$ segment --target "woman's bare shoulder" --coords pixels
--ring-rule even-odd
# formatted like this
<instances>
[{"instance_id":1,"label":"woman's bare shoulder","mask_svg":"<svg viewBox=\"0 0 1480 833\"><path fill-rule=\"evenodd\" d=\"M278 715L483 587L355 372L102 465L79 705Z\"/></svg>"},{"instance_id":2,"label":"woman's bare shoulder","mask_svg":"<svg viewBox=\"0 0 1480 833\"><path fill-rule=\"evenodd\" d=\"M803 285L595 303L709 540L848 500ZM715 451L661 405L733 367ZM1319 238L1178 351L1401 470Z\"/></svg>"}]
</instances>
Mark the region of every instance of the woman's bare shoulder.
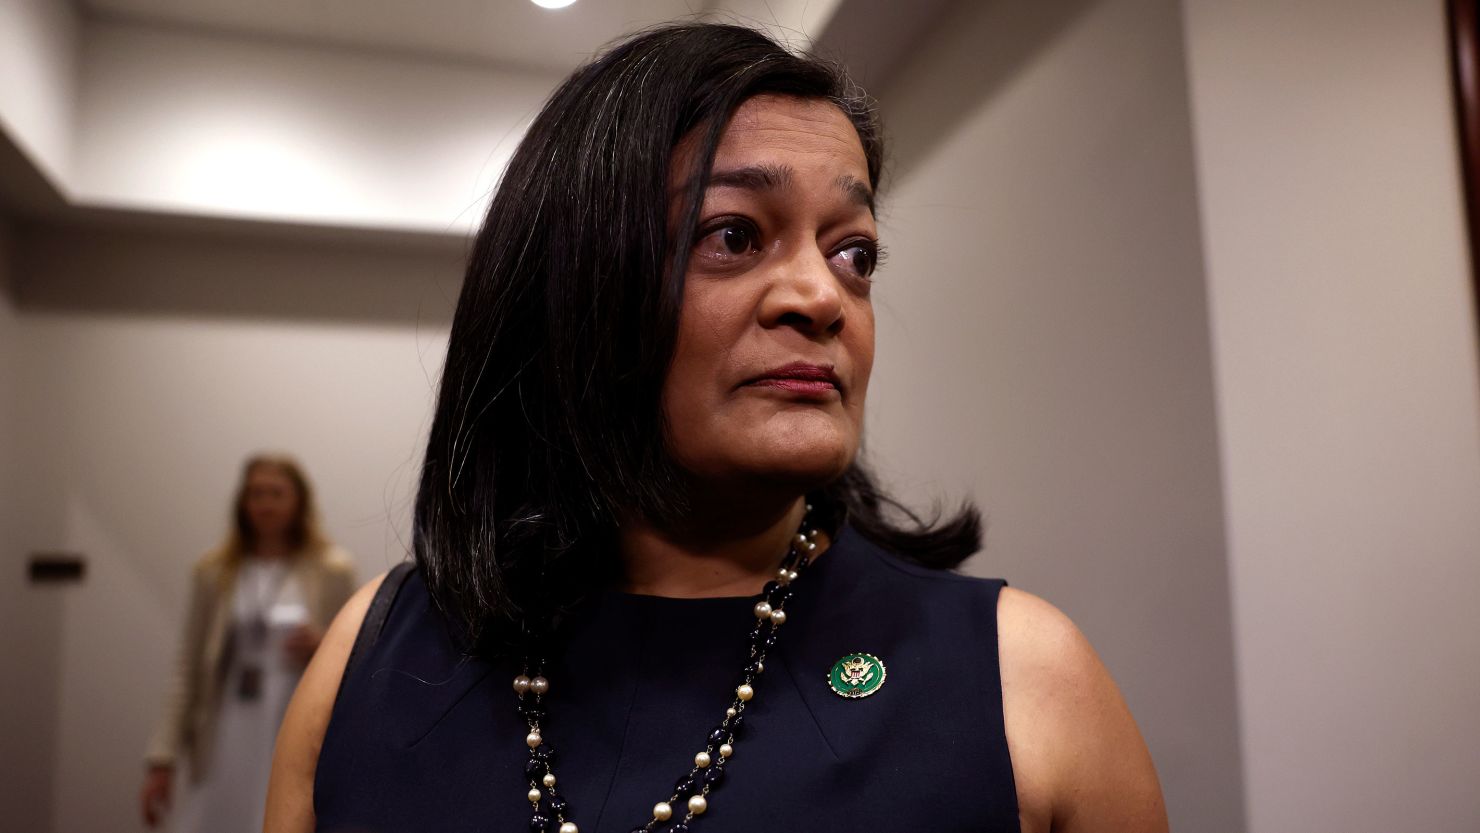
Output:
<instances>
[{"instance_id":1,"label":"woman's bare shoulder","mask_svg":"<svg viewBox=\"0 0 1480 833\"><path fill-rule=\"evenodd\" d=\"M1115 682L1086 637L1067 615L1040 597L1012 588L1004 588L998 603L999 645L1006 730L1017 785L1024 832L1116 830L1132 833L1158 833L1168 828L1161 793L1149 752Z\"/></svg>"},{"instance_id":2,"label":"woman's bare shoulder","mask_svg":"<svg viewBox=\"0 0 1480 833\"><path fill-rule=\"evenodd\" d=\"M386 574L382 573L357 590L335 617L303 675L285 714L278 736L269 787L265 830L269 833L296 833L313 830L314 822L312 791L317 760L347 661L370 605Z\"/></svg>"}]
</instances>

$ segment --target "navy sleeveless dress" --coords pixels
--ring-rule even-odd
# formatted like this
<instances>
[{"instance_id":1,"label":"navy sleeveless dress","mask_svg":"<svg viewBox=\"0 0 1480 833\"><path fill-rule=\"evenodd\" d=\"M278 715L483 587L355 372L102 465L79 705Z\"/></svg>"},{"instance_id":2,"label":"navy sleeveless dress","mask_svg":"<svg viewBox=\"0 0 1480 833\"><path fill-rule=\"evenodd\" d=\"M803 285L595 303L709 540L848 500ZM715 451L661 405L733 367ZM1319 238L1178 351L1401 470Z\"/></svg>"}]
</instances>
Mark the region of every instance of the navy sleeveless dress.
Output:
<instances>
[{"instance_id":1,"label":"navy sleeveless dress","mask_svg":"<svg viewBox=\"0 0 1480 833\"><path fill-rule=\"evenodd\" d=\"M777 647L770 653L722 784L710 794L709 810L692 824L696 832L841 830L1019 832L1015 786L1005 737L997 647L996 601L1003 583L921 568L886 553L845 525L830 549L799 579ZM339 833L521 833L529 829L526 726L515 710L514 663L491 663L459 654L419 575L411 573L395 596L375 644L351 664L332 714L319 758L314 795L318 830ZM610 592L591 600L578 620L567 648L550 670L550 712L543 734L556 751L557 788L570 802L569 818L585 833L626 833L647 823L722 718L744 659L752 615L750 598L682 600ZM834 693L826 678L836 660L855 652L874 654L887 666L886 682L870 697L848 700Z\"/></svg>"}]
</instances>

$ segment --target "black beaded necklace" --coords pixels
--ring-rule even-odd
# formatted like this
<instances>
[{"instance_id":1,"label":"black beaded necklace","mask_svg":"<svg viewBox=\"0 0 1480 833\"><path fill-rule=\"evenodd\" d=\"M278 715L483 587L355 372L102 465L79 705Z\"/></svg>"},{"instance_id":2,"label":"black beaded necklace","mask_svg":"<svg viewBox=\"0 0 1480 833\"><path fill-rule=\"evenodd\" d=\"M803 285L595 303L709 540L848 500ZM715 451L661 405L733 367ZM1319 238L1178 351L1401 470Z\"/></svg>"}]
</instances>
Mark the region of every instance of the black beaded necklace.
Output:
<instances>
[{"instance_id":1,"label":"black beaded necklace","mask_svg":"<svg viewBox=\"0 0 1480 833\"><path fill-rule=\"evenodd\" d=\"M632 833L649 833L666 828L669 833L688 833L697 818L709 809L709 796L725 780L725 764L732 755L745 722L745 711L755 694L754 685L764 670L767 652L775 646L779 629L786 621L785 605L792 595L792 585L816 551L818 531L807 523L813 506L806 505L807 512L773 580L768 582L752 608L756 621L750 635L749 657L723 720L709 733L703 750L694 756L694 766L678 780L671 795L653 806L652 818ZM529 828L532 833L579 833L579 827L569 820L572 812L567 800L557 791L557 781L553 768L555 753L542 734L541 723L548 716L546 699L551 685L544 675L544 657L526 656L523 672L513 679L513 688L518 696L518 709L530 728L526 740L531 755L524 771L529 787L527 798L534 809Z\"/></svg>"}]
</instances>

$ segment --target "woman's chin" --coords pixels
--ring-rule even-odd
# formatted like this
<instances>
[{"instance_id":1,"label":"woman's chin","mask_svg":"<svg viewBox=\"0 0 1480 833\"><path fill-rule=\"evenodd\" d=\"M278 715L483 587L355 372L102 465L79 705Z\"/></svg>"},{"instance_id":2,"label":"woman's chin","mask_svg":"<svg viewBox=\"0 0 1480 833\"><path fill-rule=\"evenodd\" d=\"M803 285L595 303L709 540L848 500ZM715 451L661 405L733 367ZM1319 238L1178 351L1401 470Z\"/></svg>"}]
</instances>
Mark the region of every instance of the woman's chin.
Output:
<instances>
[{"instance_id":1,"label":"woman's chin","mask_svg":"<svg viewBox=\"0 0 1480 833\"><path fill-rule=\"evenodd\" d=\"M810 414L803 418L771 418L734 424L708 426L703 442L696 442L686 448L682 445L673 448L677 463L700 480L724 488L736 487L802 493L831 483L846 471L858 449L858 431L851 421Z\"/></svg>"},{"instance_id":2,"label":"woman's chin","mask_svg":"<svg viewBox=\"0 0 1480 833\"><path fill-rule=\"evenodd\" d=\"M780 441L758 444L752 447L753 458L748 468L760 479L795 485L798 490L805 491L823 486L841 476L850 464L857 450L857 444L848 437L829 432L817 432L811 436L806 435L781 438Z\"/></svg>"}]
</instances>

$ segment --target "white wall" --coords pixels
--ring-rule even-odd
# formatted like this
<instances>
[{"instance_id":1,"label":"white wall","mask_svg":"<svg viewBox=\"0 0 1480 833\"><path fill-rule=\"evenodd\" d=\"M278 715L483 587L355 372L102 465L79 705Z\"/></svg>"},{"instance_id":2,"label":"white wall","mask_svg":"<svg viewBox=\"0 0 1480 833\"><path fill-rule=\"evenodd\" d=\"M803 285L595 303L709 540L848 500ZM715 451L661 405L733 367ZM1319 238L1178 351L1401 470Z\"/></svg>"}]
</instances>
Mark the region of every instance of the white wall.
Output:
<instances>
[{"instance_id":1,"label":"white wall","mask_svg":"<svg viewBox=\"0 0 1480 833\"><path fill-rule=\"evenodd\" d=\"M164 212L438 232L471 230L480 221L486 198L526 126L559 78L549 75L332 48L231 37L105 21L87 23L79 83L74 192L86 204Z\"/></svg>"},{"instance_id":2,"label":"white wall","mask_svg":"<svg viewBox=\"0 0 1480 833\"><path fill-rule=\"evenodd\" d=\"M715 0L707 4L710 19L764 28L773 37L797 49L806 50L823 33L844 4L844 0Z\"/></svg>"},{"instance_id":3,"label":"white wall","mask_svg":"<svg viewBox=\"0 0 1480 833\"><path fill-rule=\"evenodd\" d=\"M78 17L63 0L0 0L0 125L42 175L72 203L83 207L459 235L474 229L507 159L559 75L487 64L216 34L195 30Z\"/></svg>"},{"instance_id":4,"label":"white wall","mask_svg":"<svg viewBox=\"0 0 1480 833\"><path fill-rule=\"evenodd\" d=\"M75 100L78 25L71 3L57 0L0 0L0 109L0 129L5 129L53 182L59 184L70 172Z\"/></svg>"},{"instance_id":5,"label":"white wall","mask_svg":"<svg viewBox=\"0 0 1480 833\"><path fill-rule=\"evenodd\" d=\"M1455 145L1443 3L1405 0L1186 1L1186 26L1212 311L1232 569L1250 828L1254 833L1480 829L1480 639L1474 595L1480 583L1480 441L1475 334Z\"/></svg>"},{"instance_id":6,"label":"white wall","mask_svg":"<svg viewBox=\"0 0 1480 833\"><path fill-rule=\"evenodd\" d=\"M55 653L55 724L51 831L138 830L136 805L144 743L161 706L166 673L184 614L186 579L191 561L222 538L240 461L253 450L284 449L301 456L320 490L328 531L356 555L364 579L401 559L422 434L439 368L461 267L459 252L413 254L243 239L181 238L160 234L28 229L17 235L16 265L22 314L19 318L20 461L26 489L17 505L23 539L45 547L74 549L88 556L87 582L62 590L49 646Z\"/></svg>"},{"instance_id":7,"label":"white wall","mask_svg":"<svg viewBox=\"0 0 1480 833\"><path fill-rule=\"evenodd\" d=\"M893 140L895 183L884 193L883 239L891 254L874 287L879 326L876 378L870 390L869 445L887 474L918 503L936 494L973 494L989 515L988 549L970 565L973 572L998 575L1059 605L1082 626L1121 684L1159 766L1174 829L1212 833L1242 830L1240 769L1215 417L1179 9L1175 0L958 2L879 98Z\"/></svg>"}]
</instances>

